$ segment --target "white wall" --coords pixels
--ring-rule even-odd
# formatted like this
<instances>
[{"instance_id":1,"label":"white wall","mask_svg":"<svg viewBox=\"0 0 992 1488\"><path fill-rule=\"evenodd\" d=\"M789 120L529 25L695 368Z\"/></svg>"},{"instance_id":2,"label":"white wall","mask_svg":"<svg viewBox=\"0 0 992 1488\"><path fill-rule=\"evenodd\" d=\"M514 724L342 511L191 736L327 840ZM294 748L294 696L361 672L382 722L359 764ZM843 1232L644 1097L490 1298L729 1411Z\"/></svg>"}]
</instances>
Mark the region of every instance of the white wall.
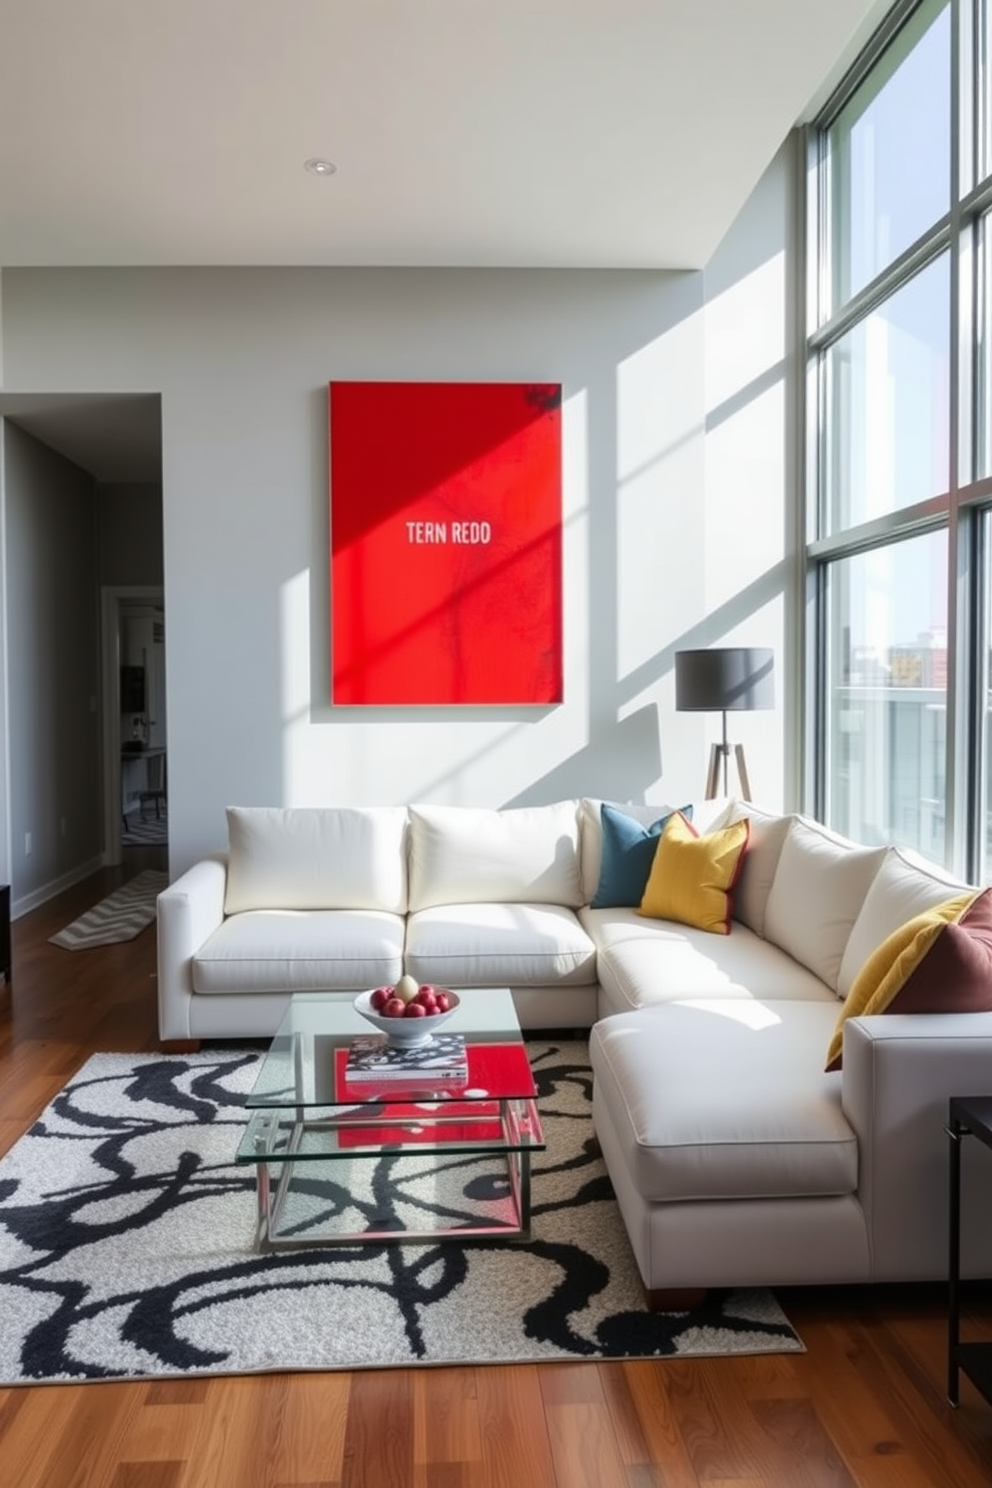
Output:
<instances>
[{"instance_id":1,"label":"white wall","mask_svg":"<svg viewBox=\"0 0 992 1488\"><path fill-rule=\"evenodd\" d=\"M782 521L785 480L766 481L784 443L785 400L780 392L728 447L714 420L722 351L748 333L735 314L727 327L705 299L708 273L410 270L231 270L5 270L3 284L4 391L157 392L162 395L164 554L170 768L170 850L173 873L224 841L226 803L399 802L417 799L506 805L584 793L661 800L699 794L704 773L706 720L673 712L672 656L682 646L730 640L782 648L789 535ZM551 709L338 709L329 704L327 455L326 388L332 378L562 381L564 389L565 702ZM769 763L752 768L756 793L773 805L782 799L782 707L762 723ZM731 493L715 462L739 464L754 440L752 467L729 522ZM721 250L720 295L749 256L751 231ZM774 202L792 187L786 151L763 189ZM770 286L743 278L742 303Z\"/></svg>"},{"instance_id":2,"label":"white wall","mask_svg":"<svg viewBox=\"0 0 992 1488\"><path fill-rule=\"evenodd\" d=\"M804 522L803 517L800 294L803 272L798 248L800 139L796 134L779 153L705 270L705 543L707 562L703 588L698 597L693 645L769 645L775 650L776 712L727 715L730 738L744 743L755 800L792 806L801 804L802 635ZM717 719L704 722L707 737L718 738Z\"/></svg>"}]
</instances>

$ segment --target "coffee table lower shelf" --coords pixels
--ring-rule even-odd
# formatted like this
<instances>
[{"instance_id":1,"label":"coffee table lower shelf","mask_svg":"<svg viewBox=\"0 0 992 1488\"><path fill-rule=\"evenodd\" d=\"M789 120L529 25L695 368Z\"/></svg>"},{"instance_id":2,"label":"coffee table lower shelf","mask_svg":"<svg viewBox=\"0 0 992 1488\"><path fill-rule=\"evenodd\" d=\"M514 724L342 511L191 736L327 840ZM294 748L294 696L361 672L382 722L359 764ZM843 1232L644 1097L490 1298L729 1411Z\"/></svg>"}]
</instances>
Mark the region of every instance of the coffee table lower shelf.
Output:
<instances>
[{"instance_id":1,"label":"coffee table lower shelf","mask_svg":"<svg viewBox=\"0 0 992 1488\"><path fill-rule=\"evenodd\" d=\"M237 1163L255 1165L257 1201L256 1249L263 1252L382 1243L416 1243L486 1237L521 1243L531 1238L531 1155L545 1146L535 1101L516 1098L489 1102L478 1113L450 1115L442 1108L390 1109L343 1115L310 1108L260 1108L253 1111L237 1153ZM481 1190L473 1213L468 1199L439 1196L434 1207L410 1192L409 1179L416 1175L422 1188L453 1172L463 1195L474 1173ZM502 1159L507 1176L502 1191L492 1178ZM413 1215L432 1209L432 1222L410 1222Z\"/></svg>"}]
</instances>

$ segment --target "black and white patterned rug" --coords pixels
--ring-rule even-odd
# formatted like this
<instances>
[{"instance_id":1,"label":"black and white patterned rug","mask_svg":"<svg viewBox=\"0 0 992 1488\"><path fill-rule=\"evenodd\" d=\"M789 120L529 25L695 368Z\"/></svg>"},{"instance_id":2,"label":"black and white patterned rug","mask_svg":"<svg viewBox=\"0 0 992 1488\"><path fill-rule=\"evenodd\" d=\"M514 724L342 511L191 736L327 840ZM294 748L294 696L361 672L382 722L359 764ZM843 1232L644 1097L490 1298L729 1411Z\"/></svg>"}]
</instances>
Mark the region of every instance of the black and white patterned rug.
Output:
<instances>
[{"instance_id":1,"label":"black and white patterned rug","mask_svg":"<svg viewBox=\"0 0 992 1488\"><path fill-rule=\"evenodd\" d=\"M534 1157L534 1238L524 1245L485 1239L429 1244L380 1243L259 1255L254 1251L255 1171L232 1163L244 1123L243 1097L259 1065L257 1050L230 1050L186 1056L93 1055L0 1164L0 1384L438 1364L804 1351L770 1292L714 1292L696 1313L653 1314L646 1309L639 1277L601 1159L596 1155L589 1115L590 1074L584 1042L530 1043L548 1149ZM315 1206L371 1215L384 1193L417 1211L505 1202L505 1171L453 1156L439 1185L436 1162L392 1156L355 1165L346 1190L338 1164L308 1186Z\"/></svg>"}]
</instances>

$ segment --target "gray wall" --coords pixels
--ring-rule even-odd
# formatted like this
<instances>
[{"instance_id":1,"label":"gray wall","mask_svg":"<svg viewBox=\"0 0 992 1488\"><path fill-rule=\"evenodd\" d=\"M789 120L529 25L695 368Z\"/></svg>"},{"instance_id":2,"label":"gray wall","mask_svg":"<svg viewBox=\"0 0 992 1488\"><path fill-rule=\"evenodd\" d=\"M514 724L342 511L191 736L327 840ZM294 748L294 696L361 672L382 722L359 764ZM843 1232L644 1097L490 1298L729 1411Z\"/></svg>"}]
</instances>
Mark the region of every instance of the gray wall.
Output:
<instances>
[{"instance_id":1,"label":"gray wall","mask_svg":"<svg viewBox=\"0 0 992 1488\"><path fill-rule=\"evenodd\" d=\"M96 491L98 506L99 576L101 584L112 586L161 586L164 582L161 487L156 484L98 484Z\"/></svg>"},{"instance_id":2,"label":"gray wall","mask_svg":"<svg viewBox=\"0 0 992 1488\"><path fill-rule=\"evenodd\" d=\"M100 862L100 751L98 698L99 642L97 507L91 478L5 420L4 439L6 559L7 673L10 775L10 878L14 902L30 901Z\"/></svg>"},{"instance_id":3,"label":"gray wall","mask_svg":"<svg viewBox=\"0 0 992 1488\"><path fill-rule=\"evenodd\" d=\"M781 650L790 625L796 536L784 513L796 497L785 424L795 367L783 324L794 177L791 145L779 157L709 273L440 270L5 270L3 278L3 386L9 392L158 392L162 398L164 561L168 687L171 867L174 873L225 841L224 805L235 802L393 802L420 799L500 805L583 793L664 800L699 794L719 720L674 713L673 655L680 645L740 640ZM340 709L329 702L327 451L327 382L336 378L547 380L563 383L565 702L551 709ZM740 719L757 795L771 805L783 802L793 700L784 697L775 713ZM749 338L757 338L765 367L744 366Z\"/></svg>"}]
</instances>

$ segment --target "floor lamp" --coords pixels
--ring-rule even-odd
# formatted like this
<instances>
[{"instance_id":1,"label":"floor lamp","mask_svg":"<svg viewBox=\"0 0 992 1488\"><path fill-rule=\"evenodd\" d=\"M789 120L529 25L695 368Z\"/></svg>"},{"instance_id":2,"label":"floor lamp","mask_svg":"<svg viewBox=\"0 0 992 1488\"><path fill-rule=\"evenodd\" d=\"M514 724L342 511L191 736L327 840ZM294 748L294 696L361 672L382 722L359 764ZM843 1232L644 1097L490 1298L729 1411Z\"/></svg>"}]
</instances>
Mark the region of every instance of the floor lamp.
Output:
<instances>
[{"instance_id":1,"label":"floor lamp","mask_svg":"<svg viewBox=\"0 0 992 1488\"><path fill-rule=\"evenodd\" d=\"M722 715L722 743L712 744L705 797L713 799L717 794L722 757L723 794L728 795L728 767L730 748L727 737L727 711L767 709L774 707L773 652L767 648L715 648L676 652L675 658L676 711L719 711ZM743 745L737 744L734 748L743 799L750 801L751 796Z\"/></svg>"}]
</instances>

